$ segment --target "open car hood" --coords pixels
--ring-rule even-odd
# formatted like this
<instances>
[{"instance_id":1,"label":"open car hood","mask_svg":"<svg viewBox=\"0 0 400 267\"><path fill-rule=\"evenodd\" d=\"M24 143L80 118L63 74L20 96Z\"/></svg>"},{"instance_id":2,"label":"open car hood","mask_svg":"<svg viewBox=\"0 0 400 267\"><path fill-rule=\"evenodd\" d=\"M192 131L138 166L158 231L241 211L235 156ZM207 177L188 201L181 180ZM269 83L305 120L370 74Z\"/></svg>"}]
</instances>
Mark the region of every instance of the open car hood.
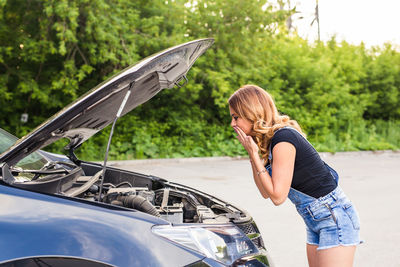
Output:
<instances>
[{"instance_id":1,"label":"open car hood","mask_svg":"<svg viewBox=\"0 0 400 267\"><path fill-rule=\"evenodd\" d=\"M93 135L114 121L117 116L122 116L141 104L147 101L163 89L179 85L182 79L186 79L186 74L197 58L205 52L213 44L213 39L202 39L193 41L173 47L146 58L138 63L125 69L91 90L41 124L29 134L20 139L11 147L0 155L0 162L6 163L10 166L14 165L29 154L50 144L62 138L67 138L71 141L65 148L72 151ZM124 101L123 109L119 110Z\"/></svg>"}]
</instances>

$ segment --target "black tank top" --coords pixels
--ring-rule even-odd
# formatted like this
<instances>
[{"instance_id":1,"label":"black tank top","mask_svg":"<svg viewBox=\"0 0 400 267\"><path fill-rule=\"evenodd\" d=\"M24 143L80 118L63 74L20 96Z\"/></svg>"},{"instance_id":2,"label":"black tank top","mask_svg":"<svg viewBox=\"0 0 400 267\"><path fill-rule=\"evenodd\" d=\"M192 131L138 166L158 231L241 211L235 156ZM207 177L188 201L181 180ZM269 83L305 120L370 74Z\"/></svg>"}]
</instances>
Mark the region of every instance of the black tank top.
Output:
<instances>
[{"instance_id":1,"label":"black tank top","mask_svg":"<svg viewBox=\"0 0 400 267\"><path fill-rule=\"evenodd\" d=\"M283 128L275 133L271 141L271 151L273 151L274 146L280 142L287 142L293 144L296 150L294 172L291 187L301 192L313 197L318 198L327 194L334 190L337 185L335 180L315 149L300 133L293 129Z\"/></svg>"}]
</instances>

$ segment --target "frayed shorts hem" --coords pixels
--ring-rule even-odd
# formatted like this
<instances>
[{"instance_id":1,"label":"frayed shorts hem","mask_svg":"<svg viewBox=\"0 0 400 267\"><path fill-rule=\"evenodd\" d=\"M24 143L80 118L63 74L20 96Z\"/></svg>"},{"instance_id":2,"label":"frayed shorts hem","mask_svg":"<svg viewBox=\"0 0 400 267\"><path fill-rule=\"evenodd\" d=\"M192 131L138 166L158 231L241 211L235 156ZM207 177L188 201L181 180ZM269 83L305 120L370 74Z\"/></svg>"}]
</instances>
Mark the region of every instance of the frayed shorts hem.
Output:
<instances>
[{"instance_id":1,"label":"frayed shorts hem","mask_svg":"<svg viewBox=\"0 0 400 267\"><path fill-rule=\"evenodd\" d=\"M317 250L317 251L319 250L323 250L337 247L342 246L355 246L359 245L363 243L363 241L360 241L360 242L349 244L338 244L327 246L318 247Z\"/></svg>"}]
</instances>

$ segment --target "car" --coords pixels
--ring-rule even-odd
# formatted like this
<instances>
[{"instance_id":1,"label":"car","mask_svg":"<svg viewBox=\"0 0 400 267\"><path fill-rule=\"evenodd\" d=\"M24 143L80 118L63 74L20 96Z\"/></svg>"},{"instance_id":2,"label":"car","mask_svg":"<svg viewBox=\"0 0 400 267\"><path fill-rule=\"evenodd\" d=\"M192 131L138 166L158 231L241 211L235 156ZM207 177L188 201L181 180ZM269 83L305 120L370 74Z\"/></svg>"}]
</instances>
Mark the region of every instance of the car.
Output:
<instances>
[{"instance_id":1,"label":"car","mask_svg":"<svg viewBox=\"0 0 400 267\"><path fill-rule=\"evenodd\" d=\"M115 75L91 90L40 125L30 133L19 140L8 132L0 129L0 252L0 266L214 266L272 266L261 235L254 220L246 211L213 196L190 187L169 181L162 178L107 166L108 152L116 120L166 88L181 87L187 82L186 75L195 60L213 44L214 40L209 38L189 42L167 49L147 58ZM74 152L83 142L112 123L112 125L103 164L78 159ZM65 155L50 153L41 149L62 138L69 139Z\"/></svg>"}]
</instances>

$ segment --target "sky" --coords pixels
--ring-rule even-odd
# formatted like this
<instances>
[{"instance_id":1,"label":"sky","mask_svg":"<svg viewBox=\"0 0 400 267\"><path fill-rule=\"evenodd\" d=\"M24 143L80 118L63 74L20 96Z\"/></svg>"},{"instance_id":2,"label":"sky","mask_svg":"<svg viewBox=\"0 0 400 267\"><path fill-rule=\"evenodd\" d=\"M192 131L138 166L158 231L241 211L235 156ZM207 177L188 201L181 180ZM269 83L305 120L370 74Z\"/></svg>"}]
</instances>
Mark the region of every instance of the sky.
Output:
<instances>
[{"instance_id":1,"label":"sky","mask_svg":"<svg viewBox=\"0 0 400 267\"><path fill-rule=\"evenodd\" d=\"M350 43L357 45L363 41L367 47L382 45L386 42L390 42L400 47L400 0L318 0L319 10L320 30L321 40L328 40L335 34L338 41L345 40ZM294 18L294 26L297 27L299 35L304 38L310 40L316 40L318 37L318 30L316 21L311 27L310 25L314 17L316 0L290 0L292 9L296 5L296 10L300 12ZM302 16L304 19L297 19Z\"/></svg>"}]
</instances>

